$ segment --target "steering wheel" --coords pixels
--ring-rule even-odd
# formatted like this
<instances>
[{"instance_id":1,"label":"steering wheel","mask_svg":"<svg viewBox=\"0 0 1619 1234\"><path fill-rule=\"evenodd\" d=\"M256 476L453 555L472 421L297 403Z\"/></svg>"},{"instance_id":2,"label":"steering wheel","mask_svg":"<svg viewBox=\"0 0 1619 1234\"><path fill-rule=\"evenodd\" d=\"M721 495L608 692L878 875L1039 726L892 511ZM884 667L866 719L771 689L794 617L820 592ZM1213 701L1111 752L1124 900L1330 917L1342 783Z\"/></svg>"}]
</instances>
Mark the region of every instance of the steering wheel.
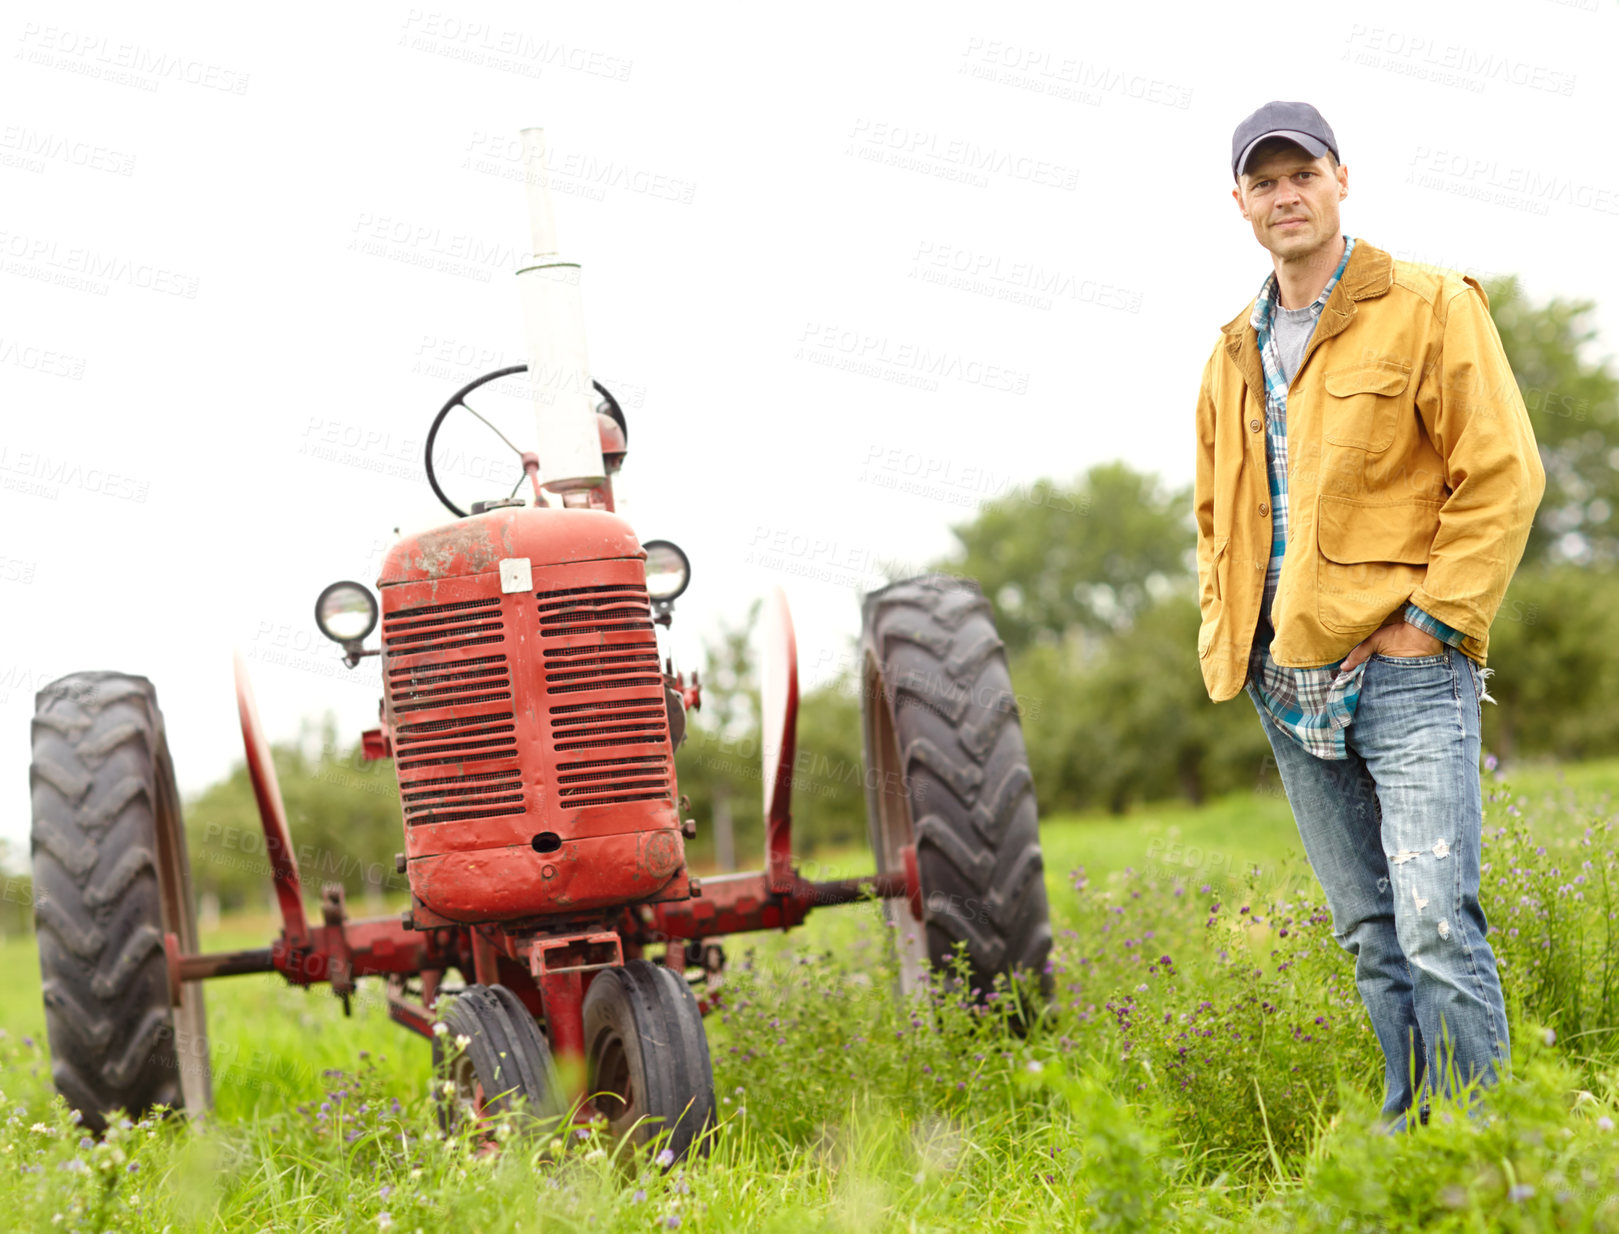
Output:
<instances>
[{"instance_id":1,"label":"steering wheel","mask_svg":"<svg viewBox=\"0 0 1619 1234\"><path fill-rule=\"evenodd\" d=\"M437 498L457 517L466 517L467 513L455 504L444 491L433 468L433 449L439 429L450 412L458 406L462 407L488 426L517 455L521 467L522 452L514 445L490 422L465 401L468 395L491 382L528 371L527 364L518 364L490 372L465 385L450 398L434 417L426 438L424 463L428 481ZM618 424L627 445L628 437L627 424L622 410L615 397L598 381L591 384L604 401L607 414ZM526 474L521 471L511 493L514 497Z\"/></svg>"}]
</instances>

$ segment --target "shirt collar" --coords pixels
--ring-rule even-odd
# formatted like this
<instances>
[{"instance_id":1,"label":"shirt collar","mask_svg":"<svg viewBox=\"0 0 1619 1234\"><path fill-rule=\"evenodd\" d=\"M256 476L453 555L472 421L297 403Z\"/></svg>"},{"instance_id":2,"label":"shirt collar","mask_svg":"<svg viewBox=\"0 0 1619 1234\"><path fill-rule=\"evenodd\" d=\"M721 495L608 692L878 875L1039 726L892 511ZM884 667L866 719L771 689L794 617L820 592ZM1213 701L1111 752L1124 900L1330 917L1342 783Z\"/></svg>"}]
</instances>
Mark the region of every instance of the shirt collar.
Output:
<instances>
[{"instance_id":1,"label":"shirt collar","mask_svg":"<svg viewBox=\"0 0 1619 1234\"><path fill-rule=\"evenodd\" d=\"M1266 278L1256 299L1251 321L1256 332L1262 337L1268 334L1279 300L1277 279L1273 270ZM1309 307L1313 316L1319 317L1329 297L1343 275L1356 242L1354 237L1345 236L1345 249L1340 261L1318 296Z\"/></svg>"}]
</instances>

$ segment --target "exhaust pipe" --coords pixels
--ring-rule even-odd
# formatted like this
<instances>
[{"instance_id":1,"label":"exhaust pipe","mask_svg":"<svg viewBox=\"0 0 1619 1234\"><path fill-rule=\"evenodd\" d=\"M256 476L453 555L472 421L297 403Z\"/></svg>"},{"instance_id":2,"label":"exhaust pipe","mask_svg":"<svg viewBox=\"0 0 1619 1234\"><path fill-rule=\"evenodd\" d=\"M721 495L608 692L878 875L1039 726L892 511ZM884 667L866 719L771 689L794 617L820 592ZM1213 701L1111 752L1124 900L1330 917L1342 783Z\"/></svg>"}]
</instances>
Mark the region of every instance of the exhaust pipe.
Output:
<instances>
[{"instance_id":1,"label":"exhaust pipe","mask_svg":"<svg viewBox=\"0 0 1619 1234\"><path fill-rule=\"evenodd\" d=\"M530 252L518 273L537 432L540 482L545 489L564 495L584 491L604 483L605 474L585 340L579 263L561 260L547 182L543 128L522 129L523 157L530 227Z\"/></svg>"}]
</instances>

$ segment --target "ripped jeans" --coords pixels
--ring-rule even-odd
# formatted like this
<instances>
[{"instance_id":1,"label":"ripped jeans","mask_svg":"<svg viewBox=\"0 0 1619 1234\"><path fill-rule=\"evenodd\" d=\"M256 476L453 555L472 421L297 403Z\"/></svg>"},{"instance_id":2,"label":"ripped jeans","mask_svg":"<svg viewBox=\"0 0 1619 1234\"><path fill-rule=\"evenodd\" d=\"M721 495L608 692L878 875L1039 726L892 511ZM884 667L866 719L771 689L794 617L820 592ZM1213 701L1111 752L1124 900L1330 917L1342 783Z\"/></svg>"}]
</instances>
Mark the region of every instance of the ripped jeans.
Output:
<instances>
[{"instance_id":1,"label":"ripped jeans","mask_svg":"<svg viewBox=\"0 0 1619 1234\"><path fill-rule=\"evenodd\" d=\"M1356 982L1385 1056L1386 1114L1404 1114L1428 1089L1448 1090L1450 1074L1493 1082L1497 1068L1510 1054L1503 995L1479 897L1482 808L1479 768L1481 676L1475 663L1449 646L1437 655L1408 658L1373 655L1367 663L1344 760L1321 760L1281 731L1255 700L1311 865L1324 889L1338 943L1356 957Z\"/></svg>"}]
</instances>

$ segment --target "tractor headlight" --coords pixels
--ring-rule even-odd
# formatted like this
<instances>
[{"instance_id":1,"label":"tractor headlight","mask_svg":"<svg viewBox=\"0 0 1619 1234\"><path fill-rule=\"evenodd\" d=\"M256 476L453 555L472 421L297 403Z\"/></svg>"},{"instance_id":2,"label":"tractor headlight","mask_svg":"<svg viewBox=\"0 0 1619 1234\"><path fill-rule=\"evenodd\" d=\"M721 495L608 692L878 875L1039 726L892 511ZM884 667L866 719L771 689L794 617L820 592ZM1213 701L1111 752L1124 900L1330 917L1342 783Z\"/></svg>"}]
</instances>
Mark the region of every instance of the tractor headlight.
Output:
<instances>
[{"instance_id":1,"label":"tractor headlight","mask_svg":"<svg viewBox=\"0 0 1619 1234\"><path fill-rule=\"evenodd\" d=\"M690 581L691 567L686 554L671 541L653 540L642 544L646 554L645 571L648 595L654 602L669 603L683 593Z\"/></svg>"},{"instance_id":2,"label":"tractor headlight","mask_svg":"<svg viewBox=\"0 0 1619 1234\"><path fill-rule=\"evenodd\" d=\"M345 646L361 642L375 629L379 616L378 603L367 587L353 581L340 581L330 585L321 592L315 607L316 624L325 637Z\"/></svg>"}]
</instances>

